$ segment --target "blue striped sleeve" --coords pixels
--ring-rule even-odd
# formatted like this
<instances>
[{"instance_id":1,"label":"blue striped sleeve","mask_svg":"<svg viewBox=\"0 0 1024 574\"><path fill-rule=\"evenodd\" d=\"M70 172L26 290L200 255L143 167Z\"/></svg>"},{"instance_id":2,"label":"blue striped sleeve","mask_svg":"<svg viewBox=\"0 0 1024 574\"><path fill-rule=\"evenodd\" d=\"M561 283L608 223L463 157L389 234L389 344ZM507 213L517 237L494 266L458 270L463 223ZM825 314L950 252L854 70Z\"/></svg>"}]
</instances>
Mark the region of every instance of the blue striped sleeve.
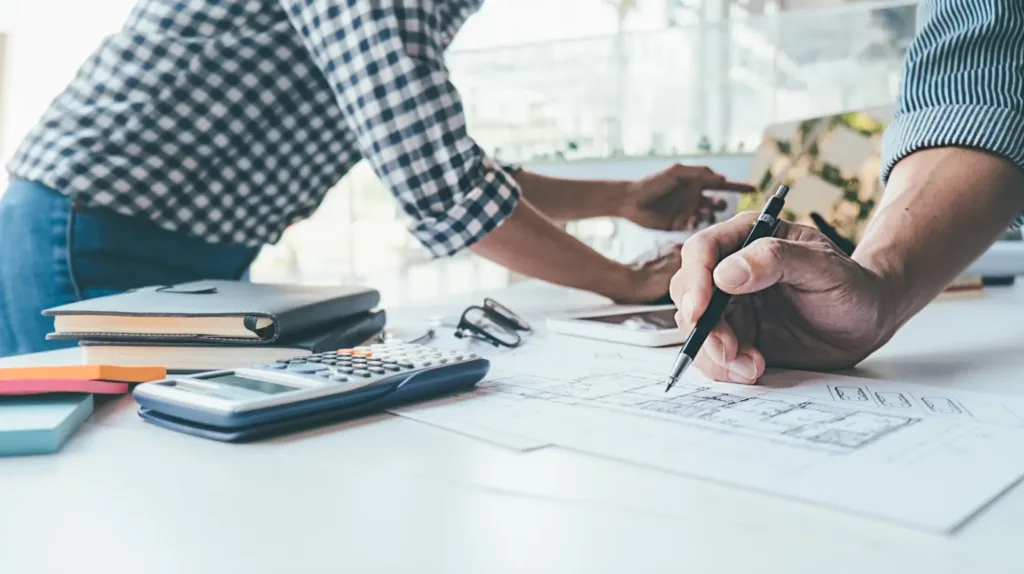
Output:
<instances>
[{"instance_id":1,"label":"blue striped sleeve","mask_svg":"<svg viewBox=\"0 0 1024 574\"><path fill-rule=\"evenodd\" d=\"M923 0L919 6L917 20L918 32L908 52L901 82L895 117L885 133L883 144L882 180L886 182L896 162L918 150L937 147L964 147L988 152L1006 158L1024 171L1024 0Z\"/></svg>"}]
</instances>

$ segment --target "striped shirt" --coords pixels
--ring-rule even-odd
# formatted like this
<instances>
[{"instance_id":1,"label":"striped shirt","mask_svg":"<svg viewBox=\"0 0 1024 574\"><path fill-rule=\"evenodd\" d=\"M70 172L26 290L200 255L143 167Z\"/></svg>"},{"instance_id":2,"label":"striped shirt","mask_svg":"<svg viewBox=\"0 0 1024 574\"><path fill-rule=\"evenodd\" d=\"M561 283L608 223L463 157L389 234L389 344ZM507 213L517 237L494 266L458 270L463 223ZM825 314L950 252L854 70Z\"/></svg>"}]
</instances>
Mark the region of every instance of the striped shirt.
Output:
<instances>
[{"instance_id":1,"label":"striped shirt","mask_svg":"<svg viewBox=\"0 0 1024 574\"><path fill-rule=\"evenodd\" d=\"M515 208L521 193L508 168L491 161L468 134L461 100L444 64L444 52L461 25L479 8L480 0L139 0L122 29L99 46L17 149L9 168L12 177L39 182L76 199L83 207L99 207L150 220L162 228L207 240L256 246L276 241L288 225L310 215L337 181L357 162L366 158L409 218L411 233L437 257L461 251L499 225Z\"/></svg>"},{"instance_id":2,"label":"striped shirt","mask_svg":"<svg viewBox=\"0 0 1024 574\"><path fill-rule=\"evenodd\" d=\"M918 150L937 147L961 147L981 150L1003 157L1024 171L1024 0L923 0L918 7L917 34L909 49L902 77L895 117L884 135L882 180L887 180L892 169L899 160Z\"/></svg>"}]
</instances>

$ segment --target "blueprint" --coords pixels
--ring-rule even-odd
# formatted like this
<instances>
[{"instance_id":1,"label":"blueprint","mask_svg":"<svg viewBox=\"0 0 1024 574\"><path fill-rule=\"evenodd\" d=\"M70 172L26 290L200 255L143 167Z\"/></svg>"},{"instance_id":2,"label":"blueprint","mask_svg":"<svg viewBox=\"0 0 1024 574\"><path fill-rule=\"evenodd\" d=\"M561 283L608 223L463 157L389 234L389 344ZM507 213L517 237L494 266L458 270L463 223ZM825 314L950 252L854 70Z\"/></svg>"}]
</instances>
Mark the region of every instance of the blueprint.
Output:
<instances>
[{"instance_id":1,"label":"blueprint","mask_svg":"<svg viewBox=\"0 0 1024 574\"><path fill-rule=\"evenodd\" d=\"M670 352L566 339L558 356L535 345L492 357L492 374L474 392L397 410L395 414L523 450L557 446L724 483L935 531L950 532L1024 476L1024 400L873 380L795 372L771 373L757 386L716 383L690 370L668 394L663 380L675 354Z\"/></svg>"}]
</instances>

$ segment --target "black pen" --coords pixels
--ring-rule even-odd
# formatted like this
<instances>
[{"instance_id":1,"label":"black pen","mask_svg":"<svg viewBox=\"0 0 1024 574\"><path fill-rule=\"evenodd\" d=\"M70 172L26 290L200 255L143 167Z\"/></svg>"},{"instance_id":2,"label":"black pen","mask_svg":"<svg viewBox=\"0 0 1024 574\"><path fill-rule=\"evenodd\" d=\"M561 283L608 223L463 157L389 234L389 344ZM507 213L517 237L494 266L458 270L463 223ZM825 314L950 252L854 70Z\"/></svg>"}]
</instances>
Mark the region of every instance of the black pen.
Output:
<instances>
[{"instance_id":1,"label":"black pen","mask_svg":"<svg viewBox=\"0 0 1024 574\"><path fill-rule=\"evenodd\" d=\"M705 311L699 319L680 350L667 381L666 392L670 390L695 359L703 343L722 317L732 296L716 287ZM782 184L767 202L741 249L760 239L773 236L779 227L779 217L784 204L784 199L789 190L788 186Z\"/></svg>"}]
</instances>

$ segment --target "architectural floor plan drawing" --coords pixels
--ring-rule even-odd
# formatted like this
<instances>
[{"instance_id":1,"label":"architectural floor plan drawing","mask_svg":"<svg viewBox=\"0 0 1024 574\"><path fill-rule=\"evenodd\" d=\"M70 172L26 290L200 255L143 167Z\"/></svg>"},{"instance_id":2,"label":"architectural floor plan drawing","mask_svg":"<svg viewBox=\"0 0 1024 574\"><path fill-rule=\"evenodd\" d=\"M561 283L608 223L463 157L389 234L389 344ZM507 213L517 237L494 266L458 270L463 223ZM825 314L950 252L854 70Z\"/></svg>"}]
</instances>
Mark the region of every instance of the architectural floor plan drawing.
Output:
<instances>
[{"instance_id":1,"label":"architectural floor plan drawing","mask_svg":"<svg viewBox=\"0 0 1024 574\"><path fill-rule=\"evenodd\" d=\"M545 445L571 449L935 531L950 532L1024 476L1024 426L1024 401L880 381L794 372L771 373L757 386L716 383L691 370L670 392L665 392L664 377L673 358L671 351L643 349L622 353L620 346L589 342L563 346L558 356L536 344L492 357L492 373L474 392L393 411L399 415L497 443L507 434L509 447L526 450Z\"/></svg>"},{"instance_id":2,"label":"architectural floor plan drawing","mask_svg":"<svg viewBox=\"0 0 1024 574\"><path fill-rule=\"evenodd\" d=\"M562 403L640 411L667 418L727 427L736 432L814 448L842 451L861 447L883 437L888 433L921 420L911 416L861 411L844 406L816 403L800 397L790 397L780 394L770 398L754 395L747 396L706 386L682 384L676 386L671 395L663 393L664 382L623 375L599 375L568 383L520 374L501 381L482 383L481 388L488 391Z\"/></svg>"},{"instance_id":3,"label":"architectural floor plan drawing","mask_svg":"<svg viewBox=\"0 0 1024 574\"><path fill-rule=\"evenodd\" d=\"M894 414L903 414L909 416L939 416L947 419L1019 427L1024 428L1024 397L990 395L985 393L936 388L920 385L832 376L825 382L818 375L802 374L806 379L805 384L789 387L786 392L800 394L814 399L829 398L837 404L875 409Z\"/></svg>"}]
</instances>

